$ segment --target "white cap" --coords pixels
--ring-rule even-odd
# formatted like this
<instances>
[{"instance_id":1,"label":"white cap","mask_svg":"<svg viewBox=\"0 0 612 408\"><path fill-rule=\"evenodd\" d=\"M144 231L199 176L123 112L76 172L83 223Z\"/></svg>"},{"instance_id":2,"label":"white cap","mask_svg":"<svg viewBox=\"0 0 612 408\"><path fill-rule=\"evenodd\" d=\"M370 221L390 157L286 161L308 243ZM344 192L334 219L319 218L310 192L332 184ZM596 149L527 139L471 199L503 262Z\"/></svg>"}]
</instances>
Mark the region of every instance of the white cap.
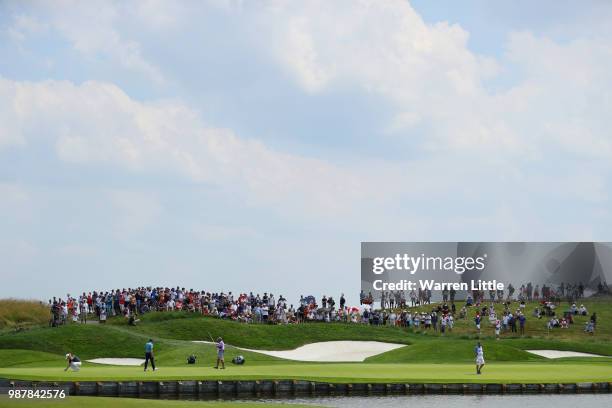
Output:
<instances>
[{"instance_id":1,"label":"white cap","mask_svg":"<svg viewBox=\"0 0 612 408\"><path fill-rule=\"evenodd\" d=\"M67 359L68 359L70 355L68 352L65 356L66 358Z\"/></svg>"}]
</instances>

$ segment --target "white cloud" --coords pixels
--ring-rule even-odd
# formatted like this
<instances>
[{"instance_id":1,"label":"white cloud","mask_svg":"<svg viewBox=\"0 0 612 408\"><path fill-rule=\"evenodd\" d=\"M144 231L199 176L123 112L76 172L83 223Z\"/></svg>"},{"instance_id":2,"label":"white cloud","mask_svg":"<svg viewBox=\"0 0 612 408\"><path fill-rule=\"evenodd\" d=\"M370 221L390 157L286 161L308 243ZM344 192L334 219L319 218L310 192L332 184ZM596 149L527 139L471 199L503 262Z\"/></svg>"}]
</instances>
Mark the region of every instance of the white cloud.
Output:
<instances>
[{"instance_id":1,"label":"white cloud","mask_svg":"<svg viewBox=\"0 0 612 408\"><path fill-rule=\"evenodd\" d=\"M45 32L49 26L32 16L23 14L18 14L13 17L13 21L7 30L9 37L18 42L24 41L28 36L35 35Z\"/></svg>"},{"instance_id":2,"label":"white cloud","mask_svg":"<svg viewBox=\"0 0 612 408\"><path fill-rule=\"evenodd\" d=\"M270 58L281 66L306 93L317 94L347 90L355 90L389 99L392 120L381 131L407 138L421 138L420 149L433 152L477 149L488 155L503 150L505 155L536 158L552 145L572 154L576 153L605 158L612 156L612 148L607 133L611 100L609 94L612 66L609 30L600 24L589 28L589 36L562 43L526 32L509 35L506 56L499 60L476 54L469 49L469 33L459 25L446 22L426 23L409 2L404 0L314 1L300 2L273 1L256 4L233 0L211 1L200 7L180 2L171 3L149 0L132 7L119 2L68 2L47 7L44 19L21 14L14 18L13 28L24 36L47 25L60 33L86 56L102 55L113 60L117 65L143 74L155 83L166 80L162 73L165 61L159 67L144 57L138 33L180 31L196 39L200 33L196 22L205 18L211 9L222 10L229 22L239 22L241 32L235 33L256 55ZM67 153L81 149L79 138L67 137L63 145ZM504 76L512 76L512 85L492 90L489 81L507 81ZM126 155L138 155L125 139L116 147ZM194 46L181 48L182 52L205 53L195 41ZM229 46L227 53L241 52ZM190 77L187 87L198 81Z\"/></svg>"},{"instance_id":3,"label":"white cloud","mask_svg":"<svg viewBox=\"0 0 612 408\"><path fill-rule=\"evenodd\" d=\"M501 149L507 157L539 157L552 147L561 149L565 154L612 158L612 146L609 134L612 99L608 91L612 84L612 49L608 32L561 43L525 32L509 35L506 57L499 60L475 54L468 47L469 34L462 27L444 22L429 25L406 0L321 1L303 2L269 2L265 7L249 8L240 3L230 10L237 15L249 16L246 20L256 27L256 44L278 61L307 93L323 93L346 89L356 89L386 98L392 103L393 119L384 130L408 138L427 129L420 148L436 152L445 151L478 150L486 154L498 154ZM489 83L501 80L505 87L490 88Z\"/></svg>"},{"instance_id":4,"label":"white cloud","mask_svg":"<svg viewBox=\"0 0 612 408\"><path fill-rule=\"evenodd\" d=\"M141 45L136 39L126 38L121 29L122 17L129 9L127 4L110 1L93 1L62 0L55 2L36 2L36 8L32 8L32 15L22 14L15 16L12 24L8 29L9 38L21 42L33 35L46 31L57 33L67 40L75 50L87 58L96 60L110 59L124 69L144 75L155 84L164 84L166 81L160 69L145 58L142 51ZM148 2L141 2L137 14L157 24L170 24L171 14L164 17L158 13L154 15L151 11L152 4Z\"/></svg>"},{"instance_id":5,"label":"white cloud","mask_svg":"<svg viewBox=\"0 0 612 408\"><path fill-rule=\"evenodd\" d=\"M258 140L241 138L228 129L210 127L201 122L197 113L180 102L168 101L145 103L134 100L114 85L90 81L79 86L66 81L48 81L37 83L17 82L0 79L0 106L9 107L2 113L12 125L10 135L13 139L3 138L5 144L29 144L46 143L54 147L58 157L67 162L86 164L104 164L116 166L135 172L153 172L178 174L200 183L211 183L231 192L239 192L249 203L269 205L277 209L292 208L316 212L342 212L350 201L366 194L360 190L360 182L357 175L321 160L271 150Z\"/></svg>"},{"instance_id":6,"label":"white cloud","mask_svg":"<svg viewBox=\"0 0 612 408\"><path fill-rule=\"evenodd\" d=\"M343 214L347 208L359 213L359 204L379 208L405 194L434 195L460 190L456 185L474 180L486 186L508 182L497 177L510 177L507 195L520 190L521 177L530 177L533 165L553 154L557 162L569 162L567 171L595 181L582 191L587 201L606 201L606 180L600 180L596 169L582 169L583 160L612 159L612 147L609 135L611 103L610 95L612 64L607 37L592 37L561 43L525 32L510 35L505 56L498 60L475 54L469 48L469 33L462 27L444 22L429 25L406 1L396 0L322 1L300 2L273 1L260 4L238 1L212 2L232 18L240 18L240 32L256 57L273 58L306 93L316 96L345 91L367 98L371 95L388 100L391 120L381 131L387 137L414 138L408 160L372 163L367 157L352 165L339 165L309 156L281 152L245 135L204 123L199 112L178 100L137 101L112 84L92 81L78 85L68 82L35 83L0 81L0 116L10 129L0 129L0 145L22 145L46 138L62 161L86 164L101 163L139 172L170 172L235 193L248 204L267 205L283 211ZM48 20L85 54L114 53L115 45L135 42L134 56L140 56L140 43L126 34L120 14L125 10L147 26L198 33L193 23L203 15L185 11L187 2L159 11L153 2L126 9L118 3L104 3L97 22L90 28L82 22L95 11L87 5L79 5L70 12L52 14ZM542 184L557 185L553 170L542 177ZM199 84L196 78L185 78L186 87ZM324 123L312 128L327 133ZM489 83L499 79L504 85L493 87ZM196 45L185 49L205 53ZM495 175L482 172L493 166ZM487 188L501 195L504 189Z\"/></svg>"},{"instance_id":7,"label":"white cloud","mask_svg":"<svg viewBox=\"0 0 612 408\"><path fill-rule=\"evenodd\" d=\"M330 88L359 88L363 91L385 96L396 104L398 118L394 124L403 123L410 126L424 119L434 122L440 120L445 122L456 119L454 109L460 100L470 102L486 95L482 83L499 70L494 60L473 54L467 47L468 33L459 26L445 23L427 24L408 2L395 0L364 0L356 2L343 2L313 1L296 4L287 2L276 3L258 14L261 18L262 42L271 43L276 57L308 92L324 91ZM465 134L443 138L459 144L469 135ZM482 137L476 137L477 141L482 141ZM442 138L441 133L434 137Z\"/></svg>"}]
</instances>

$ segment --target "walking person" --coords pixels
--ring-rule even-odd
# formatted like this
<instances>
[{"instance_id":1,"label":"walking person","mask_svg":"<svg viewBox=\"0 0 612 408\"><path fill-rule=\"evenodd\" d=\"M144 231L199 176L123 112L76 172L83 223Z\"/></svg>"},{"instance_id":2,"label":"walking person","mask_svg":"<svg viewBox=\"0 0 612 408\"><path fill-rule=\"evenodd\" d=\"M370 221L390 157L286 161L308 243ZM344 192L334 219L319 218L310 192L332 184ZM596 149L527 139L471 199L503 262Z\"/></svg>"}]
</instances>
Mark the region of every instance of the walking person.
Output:
<instances>
[{"instance_id":1,"label":"walking person","mask_svg":"<svg viewBox=\"0 0 612 408\"><path fill-rule=\"evenodd\" d=\"M222 338L218 336L216 343L217 353L217 357L216 366L213 368L217 369L219 368L219 364L220 362L222 366L221 369L225 369L224 358L224 354L225 346Z\"/></svg>"},{"instance_id":2,"label":"walking person","mask_svg":"<svg viewBox=\"0 0 612 408\"><path fill-rule=\"evenodd\" d=\"M150 360L153 371L156 371L153 349L154 344L152 339L149 339L147 343L145 345L145 362L144 369L145 373L147 371L148 363Z\"/></svg>"}]
</instances>

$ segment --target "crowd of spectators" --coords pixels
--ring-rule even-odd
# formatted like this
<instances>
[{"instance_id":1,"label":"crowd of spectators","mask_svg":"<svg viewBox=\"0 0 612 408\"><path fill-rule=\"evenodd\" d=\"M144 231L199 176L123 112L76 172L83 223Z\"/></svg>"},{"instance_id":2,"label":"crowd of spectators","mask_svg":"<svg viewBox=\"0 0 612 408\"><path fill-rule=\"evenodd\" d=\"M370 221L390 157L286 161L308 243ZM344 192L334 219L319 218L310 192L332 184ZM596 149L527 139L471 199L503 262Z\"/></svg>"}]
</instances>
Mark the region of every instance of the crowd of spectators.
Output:
<instances>
[{"instance_id":1,"label":"crowd of spectators","mask_svg":"<svg viewBox=\"0 0 612 408\"><path fill-rule=\"evenodd\" d=\"M251 323L296 323L306 321L327 321L334 320L355 321L360 320L354 315L360 312L360 308L348 308L343 293L340 297L338 306L332 297L323 296L319 305L312 296L301 296L297 307L288 303L286 298L281 295L277 297L272 293L257 294L249 293L242 293L235 295L231 292L209 292L183 288L141 287L104 291L92 291L76 296L69 294L64 298L55 298L48 300L51 313L50 325L62 325L69 321L84 323L93 318L102 324L111 316L122 316L131 324L137 324L138 316L151 311L182 311Z\"/></svg>"},{"instance_id":2,"label":"crowd of spectators","mask_svg":"<svg viewBox=\"0 0 612 408\"><path fill-rule=\"evenodd\" d=\"M51 313L50 325L57 326L71 321L75 323L87 323L90 319L104 324L109 316L123 316L129 325L138 324L140 315L153 311L183 311L249 323L260 323L347 322L377 325L389 325L444 332L453 330L455 319L465 319L472 315L479 333L484 320L495 329L496 336L505 331L524 334L526 318L525 303L531 301L539 302L531 315L539 320L545 318L548 329L567 328L574 323L574 315L587 316L588 312L582 303L578 308L576 300L584 296L583 284L562 284L557 287L527 283L520 286L518 293L510 283L506 291L489 291L487 300L485 291L473 291L468 293L459 311L456 305L456 290L446 290L441 292L442 301L425 312L422 306L431 304L432 294L430 290L411 291L407 294L401 291L381 293L379 308L375 308L373 294L360 292L360 307L348 307L344 293L338 298L338 302L331 296L323 296L319 302L312 296L301 296L296 305L290 304L284 296L266 292L262 295L253 293L211 292L175 287L144 287L85 292L75 296L67 294L65 298L55 298L48 300ZM587 333L594 333L596 325L596 316L594 312L585 327ZM572 305L561 314L557 313L564 296ZM504 310L498 315L494 305L503 302ZM599 292L607 294L607 284L599 286ZM512 307L514 301L518 306Z\"/></svg>"}]
</instances>

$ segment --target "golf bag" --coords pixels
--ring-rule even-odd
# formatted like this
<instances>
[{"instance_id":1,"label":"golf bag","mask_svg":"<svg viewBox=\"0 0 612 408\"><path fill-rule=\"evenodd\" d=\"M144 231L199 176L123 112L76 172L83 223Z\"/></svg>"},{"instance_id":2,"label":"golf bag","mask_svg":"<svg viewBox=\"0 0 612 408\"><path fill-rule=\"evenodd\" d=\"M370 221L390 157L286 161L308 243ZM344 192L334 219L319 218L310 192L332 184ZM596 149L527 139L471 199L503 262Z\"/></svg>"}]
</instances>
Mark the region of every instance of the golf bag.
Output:
<instances>
[{"instance_id":1,"label":"golf bag","mask_svg":"<svg viewBox=\"0 0 612 408\"><path fill-rule=\"evenodd\" d=\"M195 364L196 362L196 356L192 354L188 357L187 362L189 364Z\"/></svg>"},{"instance_id":2,"label":"golf bag","mask_svg":"<svg viewBox=\"0 0 612 408\"><path fill-rule=\"evenodd\" d=\"M232 363L236 364L237 365L241 365L245 363L245 360L243 356L242 355L238 355L240 356L237 356L232 359Z\"/></svg>"}]
</instances>

